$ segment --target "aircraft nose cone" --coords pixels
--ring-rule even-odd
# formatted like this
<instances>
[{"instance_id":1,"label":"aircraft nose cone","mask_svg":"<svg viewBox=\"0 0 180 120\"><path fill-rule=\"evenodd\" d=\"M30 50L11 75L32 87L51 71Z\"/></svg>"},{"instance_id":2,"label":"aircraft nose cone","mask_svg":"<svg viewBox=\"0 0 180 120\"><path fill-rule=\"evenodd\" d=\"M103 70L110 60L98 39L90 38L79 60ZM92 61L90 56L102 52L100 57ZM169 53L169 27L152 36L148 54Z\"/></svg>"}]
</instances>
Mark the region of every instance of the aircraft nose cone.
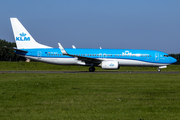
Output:
<instances>
[{"instance_id":1,"label":"aircraft nose cone","mask_svg":"<svg viewBox=\"0 0 180 120\"><path fill-rule=\"evenodd\" d=\"M174 63L178 61L176 59L172 57L171 60L172 63Z\"/></svg>"}]
</instances>

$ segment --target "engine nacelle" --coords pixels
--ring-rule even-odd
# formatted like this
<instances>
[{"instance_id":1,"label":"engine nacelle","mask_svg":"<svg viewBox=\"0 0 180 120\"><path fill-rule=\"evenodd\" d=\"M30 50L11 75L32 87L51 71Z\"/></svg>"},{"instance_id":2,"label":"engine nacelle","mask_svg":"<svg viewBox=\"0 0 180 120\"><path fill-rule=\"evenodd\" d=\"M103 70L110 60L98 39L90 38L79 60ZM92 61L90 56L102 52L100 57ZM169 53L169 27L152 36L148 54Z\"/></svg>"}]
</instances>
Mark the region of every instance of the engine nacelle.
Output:
<instances>
[{"instance_id":1,"label":"engine nacelle","mask_svg":"<svg viewBox=\"0 0 180 120\"><path fill-rule=\"evenodd\" d=\"M119 69L119 63L116 61L102 61L101 66L102 69Z\"/></svg>"}]
</instances>

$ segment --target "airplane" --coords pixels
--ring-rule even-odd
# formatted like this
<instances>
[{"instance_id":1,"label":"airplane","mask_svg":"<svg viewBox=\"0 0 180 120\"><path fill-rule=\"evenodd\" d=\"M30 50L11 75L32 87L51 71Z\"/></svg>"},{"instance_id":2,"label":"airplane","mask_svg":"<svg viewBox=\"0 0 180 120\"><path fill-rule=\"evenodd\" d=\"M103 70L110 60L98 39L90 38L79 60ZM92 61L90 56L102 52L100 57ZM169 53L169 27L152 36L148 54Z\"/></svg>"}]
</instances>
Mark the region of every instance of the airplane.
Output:
<instances>
[{"instance_id":1,"label":"airplane","mask_svg":"<svg viewBox=\"0 0 180 120\"><path fill-rule=\"evenodd\" d=\"M20 22L17 18L10 18L11 23L14 36L17 47L18 48L10 48L15 51L17 55L30 59L38 61L52 64L63 65L71 65L86 66L90 66L89 71L90 72L94 72L95 70L95 65L96 67L100 67L103 69L113 70L118 69L122 66L147 66L158 67L157 71L159 71L160 72L162 68L167 68L167 66L177 61L176 59L163 52L153 50L127 49L101 49L103 48L97 49L84 49L76 48L74 45L73 48L64 48L59 42L58 44L59 48L53 48L49 46L44 45L37 42L35 40Z\"/></svg>"}]
</instances>

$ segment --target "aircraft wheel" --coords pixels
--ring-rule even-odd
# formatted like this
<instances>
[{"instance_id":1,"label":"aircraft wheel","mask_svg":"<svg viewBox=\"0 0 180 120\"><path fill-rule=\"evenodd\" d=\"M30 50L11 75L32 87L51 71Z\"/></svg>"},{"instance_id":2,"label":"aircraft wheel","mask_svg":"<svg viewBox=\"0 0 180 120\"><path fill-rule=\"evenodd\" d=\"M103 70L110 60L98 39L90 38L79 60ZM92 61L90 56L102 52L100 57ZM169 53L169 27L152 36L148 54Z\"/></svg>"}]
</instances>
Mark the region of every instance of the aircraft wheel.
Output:
<instances>
[{"instance_id":1,"label":"aircraft wheel","mask_svg":"<svg viewBox=\"0 0 180 120\"><path fill-rule=\"evenodd\" d=\"M94 72L95 70L95 68L94 67L90 67L89 70L89 72Z\"/></svg>"},{"instance_id":2,"label":"aircraft wheel","mask_svg":"<svg viewBox=\"0 0 180 120\"><path fill-rule=\"evenodd\" d=\"M159 68L156 70L159 72L161 72L161 69Z\"/></svg>"}]
</instances>

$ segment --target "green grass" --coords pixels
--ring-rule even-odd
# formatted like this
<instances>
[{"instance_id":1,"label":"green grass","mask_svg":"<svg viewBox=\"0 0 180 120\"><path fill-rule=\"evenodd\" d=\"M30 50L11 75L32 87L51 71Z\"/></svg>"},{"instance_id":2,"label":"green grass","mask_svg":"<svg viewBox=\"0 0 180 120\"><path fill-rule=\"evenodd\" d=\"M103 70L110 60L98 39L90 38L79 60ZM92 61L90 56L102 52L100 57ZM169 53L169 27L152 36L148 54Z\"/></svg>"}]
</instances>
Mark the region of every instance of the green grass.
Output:
<instances>
[{"instance_id":1,"label":"green grass","mask_svg":"<svg viewBox=\"0 0 180 120\"><path fill-rule=\"evenodd\" d=\"M153 120L151 119L161 120L180 119L180 74L109 74L111 73L103 74L94 74L90 73L84 74L79 74L75 73L71 74L30 74L0 73L0 120L7 119L38 120L50 119L75 120L116 120L120 119L125 120L125 119L140 120L140 119L147 120Z\"/></svg>"},{"instance_id":2,"label":"green grass","mask_svg":"<svg viewBox=\"0 0 180 120\"><path fill-rule=\"evenodd\" d=\"M0 62L0 71L60 71L87 71L89 70L89 66L71 66L59 65L55 65L39 62L29 62L31 63L23 62ZM156 71L158 67L129 67L121 66L119 70L112 70L115 71ZM163 69L161 70L163 71L180 71L180 65L171 65L167 67L169 68ZM96 67L96 71L106 71L108 70L104 70L99 67Z\"/></svg>"}]
</instances>

